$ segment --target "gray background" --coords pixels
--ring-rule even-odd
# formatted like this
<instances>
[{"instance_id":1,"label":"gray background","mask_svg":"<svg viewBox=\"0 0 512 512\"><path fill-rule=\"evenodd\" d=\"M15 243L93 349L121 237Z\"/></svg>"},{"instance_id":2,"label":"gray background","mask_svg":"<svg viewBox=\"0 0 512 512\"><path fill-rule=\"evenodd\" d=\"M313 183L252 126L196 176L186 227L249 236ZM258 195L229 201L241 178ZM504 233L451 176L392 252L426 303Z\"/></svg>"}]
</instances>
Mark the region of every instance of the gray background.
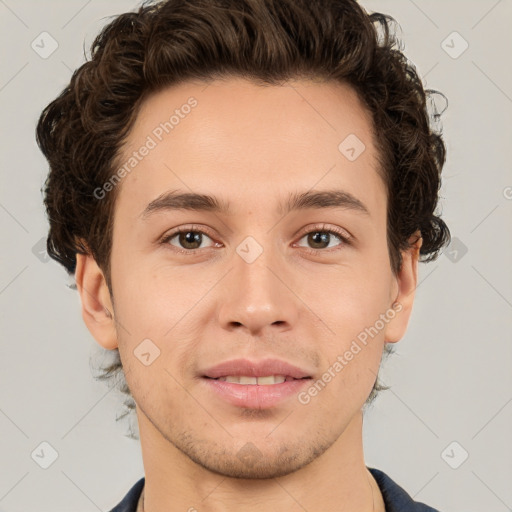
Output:
<instances>
[{"instance_id":1,"label":"gray background","mask_svg":"<svg viewBox=\"0 0 512 512\"><path fill-rule=\"evenodd\" d=\"M442 211L456 241L436 262L422 265L415 307L408 333L381 372L383 382L393 387L382 393L366 414L364 436L367 465L383 469L417 499L447 512L499 512L512 510L512 350L510 340L512 321L511 236L512 190L511 155L512 69L510 65L512 1L364 0L364 7L393 15L400 24L406 52L430 88L441 90L450 100L442 121L448 152L442 192ZM83 62L83 44L87 49L108 16L134 9L136 1L65 0L57 1L0 0L0 38L1 56L0 101L2 130L1 147L0 229L3 243L0 272L1 349L0 358L0 511L108 511L143 473L139 443L124 436L129 424L114 419L122 410L119 394L92 378L88 359L98 348L82 322L77 292L65 286L70 282L63 270L38 250L47 229L40 190L48 168L34 141L34 128L41 110L68 83L72 71ZM30 45L45 30L58 42L57 50L44 59ZM40 467L51 454L40 442L47 441L59 455L47 470ZM470 47L459 55L466 40ZM45 50L52 48L46 38Z\"/></svg>"}]
</instances>

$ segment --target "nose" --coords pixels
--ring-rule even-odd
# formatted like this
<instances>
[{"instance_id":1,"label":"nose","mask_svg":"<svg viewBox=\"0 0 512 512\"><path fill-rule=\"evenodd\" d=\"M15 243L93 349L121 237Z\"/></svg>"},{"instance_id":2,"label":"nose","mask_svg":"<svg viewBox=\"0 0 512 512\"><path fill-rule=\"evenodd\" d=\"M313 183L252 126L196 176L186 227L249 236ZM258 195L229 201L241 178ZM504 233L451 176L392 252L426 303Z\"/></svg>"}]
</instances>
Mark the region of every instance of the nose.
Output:
<instances>
[{"instance_id":1,"label":"nose","mask_svg":"<svg viewBox=\"0 0 512 512\"><path fill-rule=\"evenodd\" d=\"M276 331L283 332L292 328L297 320L301 302L293 291L294 284L290 272L285 270L286 266L281 255L273 254L270 248L265 248L261 254L252 262L243 258L239 253L234 252L232 260L232 269L227 275L222 291L219 304L218 314L221 327L227 330L232 331L237 329L244 330L246 334L254 335L269 334Z\"/></svg>"}]
</instances>

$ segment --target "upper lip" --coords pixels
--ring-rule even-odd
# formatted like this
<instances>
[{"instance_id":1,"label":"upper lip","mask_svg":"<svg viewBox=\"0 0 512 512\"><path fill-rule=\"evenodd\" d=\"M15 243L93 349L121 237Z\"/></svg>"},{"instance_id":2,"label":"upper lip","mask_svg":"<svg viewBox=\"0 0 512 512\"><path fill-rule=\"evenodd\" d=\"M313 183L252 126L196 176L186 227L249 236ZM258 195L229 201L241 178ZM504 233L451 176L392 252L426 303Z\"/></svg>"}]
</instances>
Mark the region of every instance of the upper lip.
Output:
<instances>
[{"instance_id":1,"label":"upper lip","mask_svg":"<svg viewBox=\"0 0 512 512\"><path fill-rule=\"evenodd\" d=\"M244 376L261 377L275 375L280 375L299 379L312 376L307 371L284 361L276 359L268 359L257 361L251 361L247 359L235 359L226 361L207 369L202 373L204 377L215 378L230 376Z\"/></svg>"}]
</instances>

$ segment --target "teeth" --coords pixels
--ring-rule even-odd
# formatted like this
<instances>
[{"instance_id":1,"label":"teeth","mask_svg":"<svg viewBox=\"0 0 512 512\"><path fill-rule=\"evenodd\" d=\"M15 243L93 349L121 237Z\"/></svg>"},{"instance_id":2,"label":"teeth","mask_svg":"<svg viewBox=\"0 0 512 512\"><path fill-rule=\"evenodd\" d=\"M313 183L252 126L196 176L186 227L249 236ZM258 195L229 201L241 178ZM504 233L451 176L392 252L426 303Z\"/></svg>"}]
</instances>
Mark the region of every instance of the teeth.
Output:
<instances>
[{"instance_id":1,"label":"teeth","mask_svg":"<svg viewBox=\"0 0 512 512\"><path fill-rule=\"evenodd\" d=\"M226 381L228 382L235 383L240 383L240 377L238 376L228 376L222 379ZM245 377L248 379L251 377ZM256 383L255 381L254 383ZM256 382L256 379L255 380Z\"/></svg>"},{"instance_id":2,"label":"teeth","mask_svg":"<svg viewBox=\"0 0 512 512\"><path fill-rule=\"evenodd\" d=\"M248 376L231 376L221 377L217 380L246 385L270 385L282 383L287 379L284 375L279 375L271 376L256 377Z\"/></svg>"},{"instance_id":3,"label":"teeth","mask_svg":"<svg viewBox=\"0 0 512 512\"><path fill-rule=\"evenodd\" d=\"M240 376L238 379L239 384L255 385L256 384L258 379L256 377L244 376Z\"/></svg>"},{"instance_id":4,"label":"teeth","mask_svg":"<svg viewBox=\"0 0 512 512\"><path fill-rule=\"evenodd\" d=\"M282 376L267 376L265 377L259 377L258 380L258 384L261 385L269 385L284 382L284 377Z\"/></svg>"}]
</instances>

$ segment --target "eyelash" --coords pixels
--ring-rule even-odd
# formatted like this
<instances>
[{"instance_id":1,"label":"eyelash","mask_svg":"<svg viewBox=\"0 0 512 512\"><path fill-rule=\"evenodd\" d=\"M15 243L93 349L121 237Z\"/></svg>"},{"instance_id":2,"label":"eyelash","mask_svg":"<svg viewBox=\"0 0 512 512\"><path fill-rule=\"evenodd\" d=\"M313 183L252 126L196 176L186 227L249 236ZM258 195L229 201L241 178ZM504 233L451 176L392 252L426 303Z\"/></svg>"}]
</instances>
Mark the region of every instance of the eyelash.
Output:
<instances>
[{"instance_id":1,"label":"eyelash","mask_svg":"<svg viewBox=\"0 0 512 512\"><path fill-rule=\"evenodd\" d=\"M300 246L308 253L317 255L321 252L330 252L338 250L343 246L352 244L351 237L346 232L336 228L325 229L325 225L320 225L300 234L299 241L303 238L311 233L325 233L332 234L339 238L342 243L334 248L316 249ZM188 233L190 232L203 234L209 237L213 242L213 236L199 226L192 225L185 228L181 228L172 232L161 239L161 244L171 246L173 250L181 254L192 256L196 255L200 249L184 249L174 246L169 243L174 237L183 233Z\"/></svg>"},{"instance_id":2,"label":"eyelash","mask_svg":"<svg viewBox=\"0 0 512 512\"><path fill-rule=\"evenodd\" d=\"M352 237L345 231L335 227L327 228L325 224L317 225L307 231L300 233L299 241L303 238L311 233L327 233L336 236L342 243L334 247L322 249L314 249L309 247L305 247L301 246L301 248L310 254L317 255L321 253L331 253L340 250L345 246L349 246L352 245Z\"/></svg>"}]
</instances>

